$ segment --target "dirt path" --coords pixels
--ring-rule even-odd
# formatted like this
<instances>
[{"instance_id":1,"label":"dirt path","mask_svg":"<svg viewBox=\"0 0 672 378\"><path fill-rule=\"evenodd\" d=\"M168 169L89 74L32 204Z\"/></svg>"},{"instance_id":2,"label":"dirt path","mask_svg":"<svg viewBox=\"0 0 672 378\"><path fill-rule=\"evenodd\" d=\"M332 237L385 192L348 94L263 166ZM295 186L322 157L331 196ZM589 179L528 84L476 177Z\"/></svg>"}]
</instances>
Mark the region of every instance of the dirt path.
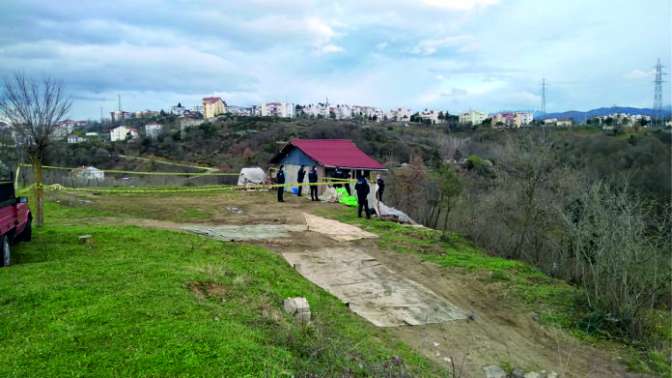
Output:
<instances>
[{"instance_id":1,"label":"dirt path","mask_svg":"<svg viewBox=\"0 0 672 378\"><path fill-rule=\"evenodd\" d=\"M494 365L520 367L526 370L553 370L565 377L627 377L624 366L608 353L585 344L557 329L543 326L534 320L533 314L524 312L512 305L513 300L500 297L474 273L469 273L443 268L420 261L417 257L379 249L375 240L337 241L319 232L290 232L288 237L266 240L254 241L279 253L303 253L324 249L360 250L373 257L386 268L404 278L421 284L467 313L470 319L427 325L390 327L386 329L426 356L447 367L453 365L457 367L462 377L483 377L483 366ZM299 224L304 220L303 213L317 206L330 206L292 198L283 204L269 202L270 194L235 198L215 198L208 201L208 206L215 211L208 216L207 223L219 225ZM122 218L102 217L89 220L94 223L131 224L141 226L183 230L184 223L129 217ZM203 198L170 199L173 206L203 206ZM158 206L166 201L145 198L138 200L144 208ZM95 199L105 206L104 199ZM226 208L241 210L232 212ZM137 201L131 198L126 201Z\"/></svg>"}]
</instances>

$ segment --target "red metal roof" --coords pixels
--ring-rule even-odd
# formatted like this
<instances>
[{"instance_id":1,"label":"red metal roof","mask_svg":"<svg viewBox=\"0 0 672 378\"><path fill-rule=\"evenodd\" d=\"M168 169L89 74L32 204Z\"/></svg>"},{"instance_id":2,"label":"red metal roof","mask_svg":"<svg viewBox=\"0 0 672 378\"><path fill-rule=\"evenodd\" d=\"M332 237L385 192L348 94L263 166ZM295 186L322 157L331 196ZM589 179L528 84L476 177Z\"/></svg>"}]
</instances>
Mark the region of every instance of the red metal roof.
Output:
<instances>
[{"instance_id":1,"label":"red metal roof","mask_svg":"<svg viewBox=\"0 0 672 378\"><path fill-rule=\"evenodd\" d=\"M203 102L211 103L215 103L221 100L221 98L219 97L204 97L203 100Z\"/></svg>"},{"instance_id":2,"label":"red metal roof","mask_svg":"<svg viewBox=\"0 0 672 378\"><path fill-rule=\"evenodd\" d=\"M356 146L351 140L341 139L293 139L283 150L281 154L288 153L290 145L299 149L312 159L316 161L321 165L327 167L335 167L351 169L359 169L380 170L385 169L382 164L367 155Z\"/></svg>"}]
</instances>

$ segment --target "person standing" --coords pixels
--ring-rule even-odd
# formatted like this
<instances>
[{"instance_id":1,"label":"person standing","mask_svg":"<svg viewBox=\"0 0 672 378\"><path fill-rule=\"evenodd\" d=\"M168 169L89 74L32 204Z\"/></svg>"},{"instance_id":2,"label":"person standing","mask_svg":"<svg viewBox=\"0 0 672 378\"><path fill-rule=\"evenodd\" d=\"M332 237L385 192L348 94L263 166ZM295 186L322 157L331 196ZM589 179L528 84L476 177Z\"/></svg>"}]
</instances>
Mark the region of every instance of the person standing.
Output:
<instances>
[{"instance_id":1,"label":"person standing","mask_svg":"<svg viewBox=\"0 0 672 378\"><path fill-rule=\"evenodd\" d=\"M301 197L302 195L302 188L306 172L305 173L304 165L301 165L297 173L298 191L298 196Z\"/></svg>"},{"instance_id":2,"label":"person standing","mask_svg":"<svg viewBox=\"0 0 672 378\"><path fill-rule=\"evenodd\" d=\"M284 170L284 165L280 165L279 169L276 175L277 194L277 198L278 202L284 202L284 197L283 199L284 194L285 174L283 168Z\"/></svg>"},{"instance_id":3,"label":"person standing","mask_svg":"<svg viewBox=\"0 0 672 378\"><path fill-rule=\"evenodd\" d=\"M319 201L318 194L318 188L317 184L318 178L318 174L316 168L316 166L312 166L312 167L308 175L310 188L311 198L312 201Z\"/></svg>"},{"instance_id":4,"label":"person standing","mask_svg":"<svg viewBox=\"0 0 672 378\"><path fill-rule=\"evenodd\" d=\"M378 201L381 202L383 201L383 195L385 187L385 183L382 177L378 173L376 182L377 186L377 190L376 195Z\"/></svg>"},{"instance_id":5,"label":"person standing","mask_svg":"<svg viewBox=\"0 0 672 378\"><path fill-rule=\"evenodd\" d=\"M355 173L351 169L350 173L344 172L342 173L341 178L346 180L344 184L344 186L347 192L348 196L351 196L350 181L348 181L352 179L355 178L351 175Z\"/></svg>"},{"instance_id":6,"label":"person standing","mask_svg":"<svg viewBox=\"0 0 672 378\"><path fill-rule=\"evenodd\" d=\"M366 219L370 219L370 213L368 205L368 200L367 198L370 191L369 185L365 177L361 173L358 177L357 182L355 186L355 190L357 194L358 206L358 217L361 218L362 216L361 212L363 208L365 211Z\"/></svg>"}]
</instances>

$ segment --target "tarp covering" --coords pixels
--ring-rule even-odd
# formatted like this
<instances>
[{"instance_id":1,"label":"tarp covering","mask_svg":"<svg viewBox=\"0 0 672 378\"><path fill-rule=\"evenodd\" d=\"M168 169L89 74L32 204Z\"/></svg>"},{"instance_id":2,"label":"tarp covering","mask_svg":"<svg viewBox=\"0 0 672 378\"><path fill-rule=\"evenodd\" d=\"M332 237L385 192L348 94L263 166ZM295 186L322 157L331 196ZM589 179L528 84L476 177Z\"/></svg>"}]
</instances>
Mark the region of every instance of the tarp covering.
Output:
<instances>
[{"instance_id":1,"label":"tarp covering","mask_svg":"<svg viewBox=\"0 0 672 378\"><path fill-rule=\"evenodd\" d=\"M339 203L352 207L357 207L358 203L356 195L348 195L347 190L344 188L336 188L336 192L338 193L339 200Z\"/></svg>"},{"instance_id":2,"label":"tarp covering","mask_svg":"<svg viewBox=\"0 0 672 378\"><path fill-rule=\"evenodd\" d=\"M254 225L186 225L181 227L181 229L218 240L225 241L237 241L260 240L274 239L290 237L290 232L301 232L306 231L306 225L278 224L256 224Z\"/></svg>"},{"instance_id":3,"label":"tarp covering","mask_svg":"<svg viewBox=\"0 0 672 378\"><path fill-rule=\"evenodd\" d=\"M409 224L417 224L416 222L403 212L394 208L390 207L379 201L376 202L375 208L377 213L381 219L391 219L400 223Z\"/></svg>"},{"instance_id":4,"label":"tarp covering","mask_svg":"<svg viewBox=\"0 0 672 378\"><path fill-rule=\"evenodd\" d=\"M308 231L317 232L325 235L337 241L350 241L368 238L377 238L377 235L363 230L359 227L328 219L306 213L304 215Z\"/></svg>"},{"instance_id":5,"label":"tarp covering","mask_svg":"<svg viewBox=\"0 0 672 378\"><path fill-rule=\"evenodd\" d=\"M320 197L321 200L327 202L335 203L339 202L339 195L335 188L333 187L326 187Z\"/></svg>"},{"instance_id":6,"label":"tarp covering","mask_svg":"<svg viewBox=\"0 0 672 378\"><path fill-rule=\"evenodd\" d=\"M263 184L266 179L266 174L262 168L258 167L252 167L250 168L242 168L238 180L238 185L242 186L250 184Z\"/></svg>"},{"instance_id":7,"label":"tarp covering","mask_svg":"<svg viewBox=\"0 0 672 378\"><path fill-rule=\"evenodd\" d=\"M372 256L356 248L346 247L342 248L330 248L301 252L287 252L282 255L300 274L348 304L351 310L379 327L387 327L439 323L466 318L464 312L426 287L404 277L381 264Z\"/></svg>"}]
</instances>

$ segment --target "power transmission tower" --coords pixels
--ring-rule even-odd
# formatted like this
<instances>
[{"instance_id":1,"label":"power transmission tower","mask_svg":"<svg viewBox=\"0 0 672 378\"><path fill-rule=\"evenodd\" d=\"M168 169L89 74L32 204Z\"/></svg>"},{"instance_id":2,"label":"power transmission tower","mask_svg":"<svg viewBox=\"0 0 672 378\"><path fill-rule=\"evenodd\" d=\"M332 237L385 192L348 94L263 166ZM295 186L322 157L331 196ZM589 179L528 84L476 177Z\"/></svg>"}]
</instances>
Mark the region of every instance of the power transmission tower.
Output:
<instances>
[{"instance_id":1,"label":"power transmission tower","mask_svg":"<svg viewBox=\"0 0 672 378\"><path fill-rule=\"evenodd\" d=\"M663 66L659 58L655 67L656 70L654 84L654 100L653 107L655 120L660 122L662 120L663 108L663 85L664 81L662 76L666 74L663 70Z\"/></svg>"},{"instance_id":2,"label":"power transmission tower","mask_svg":"<svg viewBox=\"0 0 672 378\"><path fill-rule=\"evenodd\" d=\"M118 111L121 112L122 110L121 100L121 96L122 95L118 94Z\"/></svg>"},{"instance_id":3,"label":"power transmission tower","mask_svg":"<svg viewBox=\"0 0 672 378\"><path fill-rule=\"evenodd\" d=\"M545 78L542 79L541 88L541 113L546 113L546 82Z\"/></svg>"}]
</instances>

